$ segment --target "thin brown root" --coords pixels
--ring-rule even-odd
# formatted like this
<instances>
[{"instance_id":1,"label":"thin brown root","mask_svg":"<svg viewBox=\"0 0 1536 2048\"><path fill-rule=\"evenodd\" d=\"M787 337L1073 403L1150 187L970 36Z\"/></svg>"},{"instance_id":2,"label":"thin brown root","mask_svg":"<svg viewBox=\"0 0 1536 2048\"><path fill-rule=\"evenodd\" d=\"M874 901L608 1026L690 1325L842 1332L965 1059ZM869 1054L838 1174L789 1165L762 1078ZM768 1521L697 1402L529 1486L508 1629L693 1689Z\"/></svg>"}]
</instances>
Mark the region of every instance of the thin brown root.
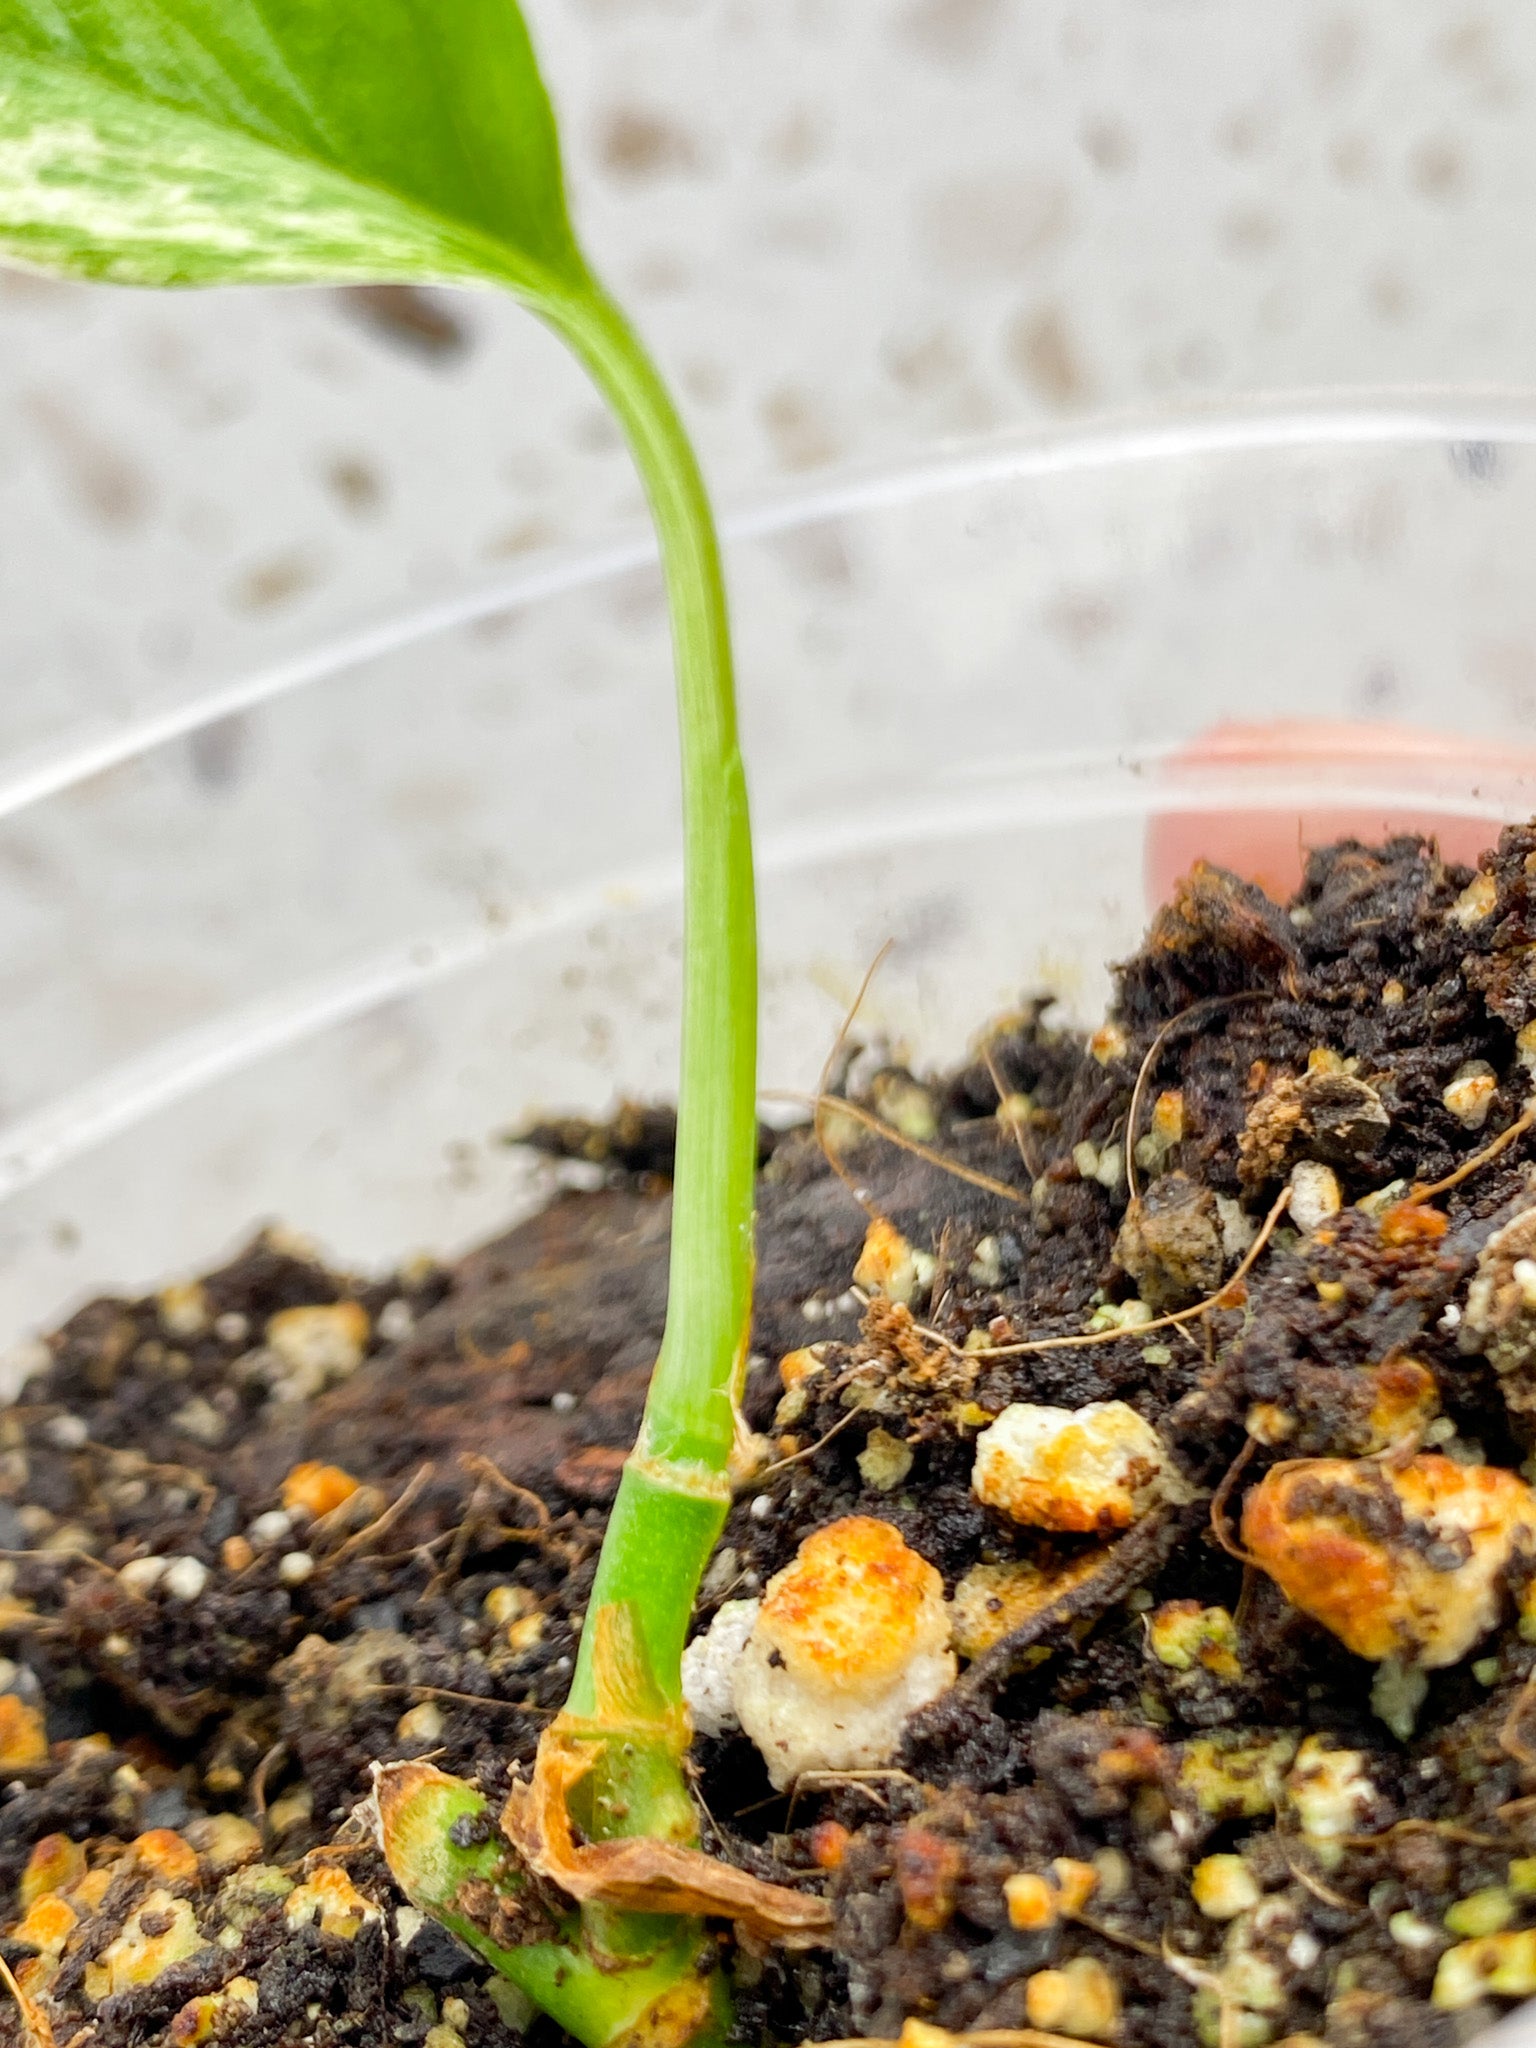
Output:
<instances>
[{"instance_id":1,"label":"thin brown root","mask_svg":"<svg viewBox=\"0 0 1536 2048\"><path fill-rule=\"evenodd\" d=\"M1291 1852L1292 1845L1303 1839L1285 1829L1277 1812L1275 1832L1289 1871L1294 1880L1321 1902L1335 1909L1353 1913L1360 1911L1360 1902L1349 1898L1327 1886L1323 1881L1298 1862Z\"/></svg>"},{"instance_id":2,"label":"thin brown root","mask_svg":"<svg viewBox=\"0 0 1536 2048\"><path fill-rule=\"evenodd\" d=\"M1066 1915L1075 1923L1109 1942L1153 1958L1160 1957L1162 1952L1158 1946L1119 1930L1082 1912Z\"/></svg>"},{"instance_id":3,"label":"thin brown root","mask_svg":"<svg viewBox=\"0 0 1536 2048\"><path fill-rule=\"evenodd\" d=\"M764 1098L810 1105L818 1121L814 1127L825 1158L869 1215L877 1218L881 1213L855 1183L829 1147L824 1124L820 1120L823 1111L835 1110L894 1146L920 1158L943 1173L961 1179L1015 1205L1027 1205L1027 1193L952 1158L904 1134L872 1112L845 1097L823 1092L812 1098L791 1090L764 1090ZM1028 1159L1024 1157L1025 1170L1030 1170Z\"/></svg>"},{"instance_id":4,"label":"thin brown root","mask_svg":"<svg viewBox=\"0 0 1536 2048\"><path fill-rule=\"evenodd\" d=\"M1038 1177L1041 1168L1031 1157L1026 1141L1024 1122L1014 1114L1010 1113L1003 1119L1014 1136L1021 1161L1032 1182ZM990 1041L983 1041L981 1055L998 1097L998 1110L1001 1115L1011 1097L1006 1092Z\"/></svg>"},{"instance_id":5,"label":"thin brown root","mask_svg":"<svg viewBox=\"0 0 1536 2048\"><path fill-rule=\"evenodd\" d=\"M818 1144L831 1169L872 1219L878 1219L880 1213L872 1205L865 1191L857 1185L828 1140L823 1111L830 1101L828 1090L832 1072L874 978L895 943L888 939L881 947L868 967L852 1002L829 1049L821 1071L812 1104L813 1130Z\"/></svg>"},{"instance_id":6,"label":"thin brown root","mask_svg":"<svg viewBox=\"0 0 1536 2048\"><path fill-rule=\"evenodd\" d=\"M479 1475L508 1494L532 1504L536 1525L546 1527L551 1519L550 1512L540 1496L528 1488L508 1479L490 1459L478 1453L468 1452L461 1454L460 1463L468 1470Z\"/></svg>"},{"instance_id":7,"label":"thin brown root","mask_svg":"<svg viewBox=\"0 0 1536 2048\"><path fill-rule=\"evenodd\" d=\"M1134 1202L1139 1199L1134 1152L1137 1141L1137 1126L1146 1085L1162 1052L1175 1034L1184 1027L1220 1009L1251 1001L1264 999L1268 991L1249 991L1232 995L1204 998L1188 1006L1163 1026L1152 1041L1139 1067L1128 1112L1124 1142L1126 1176L1129 1199Z\"/></svg>"},{"instance_id":8,"label":"thin brown root","mask_svg":"<svg viewBox=\"0 0 1536 2048\"><path fill-rule=\"evenodd\" d=\"M434 1467L429 1463L420 1466L396 1501L336 1549L321 1559L317 1569L329 1571L379 1537L397 1522L420 1495L432 1476Z\"/></svg>"},{"instance_id":9,"label":"thin brown root","mask_svg":"<svg viewBox=\"0 0 1536 2048\"><path fill-rule=\"evenodd\" d=\"M308 1851L294 1863L283 1867L290 1869L301 1869L307 1871L315 1866L328 1867L374 1852L376 1845L371 1841L345 1842L338 1841L319 1845ZM428 1761L425 1756L417 1761Z\"/></svg>"},{"instance_id":10,"label":"thin brown root","mask_svg":"<svg viewBox=\"0 0 1536 2048\"><path fill-rule=\"evenodd\" d=\"M83 1563L111 1578L125 1597L139 1599L129 1587L122 1585L117 1572L87 1551L72 1546L58 1549L31 1548L17 1549L0 1549L0 1558L38 1562Z\"/></svg>"},{"instance_id":11,"label":"thin brown root","mask_svg":"<svg viewBox=\"0 0 1536 2048\"><path fill-rule=\"evenodd\" d=\"M1015 1356L1062 1348L1078 1348L1127 1339L1143 1339L1159 1330L1181 1326L1225 1306L1235 1305L1227 1299L1245 1279L1269 1241L1290 1201L1290 1186L1281 1189L1242 1260L1222 1286L1202 1302L1134 1326L1100 1331L1075 1333L1003 1345L977 1347L964 1351L940 1332L918 1324L919 1333L968 1360L1004 1356Z\"/></svg>"},{"instance_id":12,"label":"thin brown root","mask_svg":"<svg viewBox=\"0 0 1536 2048\"><path fill-rule=\"evenodd\" d=\"M767 1796L751 1803L746 1807L734 1810L732 1817L738 1820L757 1814L783 1802L787 1796L784 1792L776 1791Z\"/></svg>"},{"instance_id":13,"label":"thin brown root","mask_svg":"<svg viewBox=\"0 0 1536 2048\"><path fill-rule=\"evenodd\" d=\"M888 1811L888 1802L878 1787L881 1782L902 1783L916 1788L919 1782L904 1771L893 1767L843 1770L813 1770L800 1773L791 1787L785 1827L791 1827L796 1806L801 1796L840 1787L859 1792L882 1811Z\"/></svg>"},{"instance_id":14,"label":"thin brown root","mask_svg":"<svg viewBox=\"0 0 1536 2048\"><path fill-rule=\"evenodd\" d=\"M1094 1626L1107 1610L1160 1570L1180 1537L1194 1526L1194 1501L1176 1507L1166 1504L1155 1508L1104 1549L1079 1578L1068 1576L1057 1592L977 1656L956 1683L956 1698L988 1699L1019 1670L1025 1653L1044 1643L1047 1647L1080 1624Z\"/></svg>"},{"instance_id":15,"label":"thin brown root","mask_svg":"<svg viewBox=\"0 0 1536 2048\"><path fill-rule=\"evenodd\" d=\"M601 1538L590 1531L579 1528L560 1533L498 1523L486 1527L481 1533L496 1545L513 1544L532 1544L544 1549L547 1554L570 1564L578 1561L596 1547Z\"/></svg>"},{"instance_id":16,"label":"thin brown root","mask_svg":"<svg viewBox=\"0 0 1536 2048\"><path fill-rule=\"evenodd\" d=\"M823 1107L837 1110L893 1145L918 1157L941 1172L965 1181L1015 1205L1027 1205L1029 1198L1027 1193L953 1159L929 1146L904 1134L872 1112L842 1096L822 1095L817 1098L817 1115Z\"/></svg>"},{"instance_id":17,"label":"thin brown root","mask_svg":"<svg viewBox=\"0 0 1536 2048\"><path fill-rule=\"evenodd\" d=\"M190 1484L195 1492L200 1506L207 1507L217 1497L217 1489L204 1473L195 1468L174 1462L146 1460L144 1464L136 1468L138 1472L164 1476L183 1484ZM88 1439L80 1446L81 1452L95 1454L110 1461L122 1456L120 1448L111 1446L94 1439Z\"/></svg>"},{"instance_id":18,"label":"thin brown root","mask_svg":"<svg viewBox=\"0 0 1536 2048\"><path fill-rule=\"evenodd\" d=\"M456 1580L469 1549L478 1532L481 1514L490 1508L489 1490L482 1475L477 1475L464 1514L452 1534L447 1554L440 1566L436 1568L422 1596L424 1600L430 1600Z\"/></svg>"},{"instance_id":19,"label":"thin brown root","mask_svg":"<svg viewBox=\"0 0 1536 2048\"><path fill-rule=\"evenodd\" d=\"M407 1550L384 1554L373 1559L374 1566L381 1569L397 1568L413 1560L427 1564L431 1563L437 1553L452 1544L458 1532L456 1528L443 1532L437 1537L413 1546ZM247 1567L248 1573L254 1567Z\"/></svg>"},{"instance_id":20,"label":"thin brown root","mask_svg":"<svg viewBox=\"0 0 1536 2048\"><path fill-rule=\"evenodd\" d=\"M876 1781L903 1783L922 1790L921 1782L905 1771L896 1767L867 1767L842 1770L814 1770L801 1773L796 1783L806 1789L824 1789L837 1785L860 1785Z\"/></svg>"},{"instance_id":21,"label":"thin brown root","mask_svg":"<svg viewBox=\"0 0 1536 2048\"><path fill-rule=\"evenodd\" d=\"M1226 1505L1237 1482L1253 1455L1257 1440L1249 1435L1217 1488L1210 1505L1210 1528L1220 1546L1231 1556L1252 1570L1262 1571L1262 1567L1254 1557L1246 1551L1232 1533L1226 1517ZM1248 1583L1245 1578L1243 1598L1248 1598Z\"/></svg>"},{"instance_id":22,"label":"thin brown root","mask_svg":"<svg viewBox=\"0 0 1536 2048\"><path fill-rule=\"evenodd\" d=\"M534 1715L553 1715L556 1710L552 1708L529 1707L520 1702L508 1701L492 1696L475 1695L430 1685L407 1682L390 1683L380 1682L361 1688L365 1692L375 1694L405 1694L424 1699L440 1699L496 1711Z\"/></svg>"},{"instance_id":23,"label":"thin brown root","mask_svg":"<svg viewBox=\"0 0 1536 2048\"><path fill-rule=\"evenodd\" d=\"M1323 1881L1300 1864L1286 1849L1284 1853L1287 1866L1294 1880L1321 1903L1338 1910L1353 1912L1358 1910L1358 1902L1353 1901L1326 1885Z\"/></svg>"},{"instance_id":24,"label":"thin brown root","mask_svg":"<svg viewBox=\"0 0 1536 2048\"><path fill-rule=\"evenodd\" d=\"M1432 1184L1415 1184L1408 1199L1416 1204L1429 1200L1460 1184L1498 1156L1536 1124L1536 1100L1532 1100L1512 1124L1450 1174Z\"/></svg>"},{"instance_id":25,"label":"thin brown root","mask_svg":"<svg viewBox=\"0 0 1536 2048\"><path fill-rule=\"evenodd\" d=\"M287 1745L280 1739L272 1744L259 1761L251 1778L251 1791L255 1820L265 1843L267 1836L267 1781L271 1771L287 1754Z\"/></svg>"},{"instance_id":26,"label":"thin brown root","mask_svg":"<svg viewBox=\"0 0 1536 2048\"><path fill-rule=\"evenodd\" d=\"M507 1478L489 1458L470 1452L460 1454L459 1465L474 1477L476 1482L462 1520L454 1530L428 1544L416 1546L416 1554L428 1552L447 1541L450 1552L432 1578L423 1597L429 1597L456 1578L476 1539L488 1533L497 1544L509 1541L534 1544L558 1556L563 1552L569 1562L575 1556L569 1545L552 1535L552 1518L545 1502L532 1490ZM509 1526L497 1522L485 1527L481 1519L489 1507L492 1490L530 1507L535 1519L530 1526Z\"/></svg>"},{"instance_id":27,"label":"thin brown root","mask_svg":"<svg viewBox=\"0 0 1536 2048\"><path fill-rule=\"evenodd\" d=\"M1463 1827L1454 1822L1410 1816L1377 1833L1344 1837L1346 1846L1353 1848L1373 1847L1407 1833L1430 1833L1466 1846L1508 1852L1514 1845L1508 1836L1495 1837ZM1501 1815L1509 1809L1501 1806L1497 1811ZM1527 1801L1515 1801L1512 1806L1524 1805Z\"/></svg>"},{"instance_id":28,"label":"thin brown root","mask_svg":"<svg viewBox=\"0 0 1536 2048\"><path fill-rule=\"evenodd\" d=\"M763 1468L753 1476L751 1484L755 1485L761 1481L787 1468L812 1457L853 1421L861 1411L857 1408L851 1408L815 1443L787 1457L781 1459Z\"/></svg>"}]
</instances>

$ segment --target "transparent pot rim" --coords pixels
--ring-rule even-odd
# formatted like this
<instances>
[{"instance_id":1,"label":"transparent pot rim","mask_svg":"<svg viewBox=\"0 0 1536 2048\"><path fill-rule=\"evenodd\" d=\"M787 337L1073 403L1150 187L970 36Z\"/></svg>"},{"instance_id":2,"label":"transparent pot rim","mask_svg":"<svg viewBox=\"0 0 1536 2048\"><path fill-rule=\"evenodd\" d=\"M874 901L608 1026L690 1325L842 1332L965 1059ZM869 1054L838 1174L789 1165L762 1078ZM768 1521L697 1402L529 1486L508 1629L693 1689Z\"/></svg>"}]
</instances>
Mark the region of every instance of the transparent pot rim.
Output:
<instances>
[{"instance_id":1,"label":"transparent pot rim","mask_svg":"<svg viewBox=\"0 0 1536 2048\"><path fill-rule=\"evenodd\" d=\"M1480 773L1470 781L1465 749L1448 778L1445 750L1400 753L1384 774L1380 744L1329 762L1296 750L1269 760L1230 752L1201 760L1176 747L997 757L969 766L963 783L926 773L914 787L760 832L758 854L763 875L794 874L831 858L971 835L979 828L1226 810L1381 804L1428 817L1482 815L1492 824L1536 808L1536 758L1473 744ZM993 486L1165 464L1284 453L1536 444L1536 387L1334 389L940 445L899 466L853 469L727 510L720 523L728 549L824 523L943 500ZM681 888L677 861L666 858L549 893L496 926L468 921L272 991L116 1063L0 1126L0 1203L148 1117L245 1067L475 966L506 947L570 931L619 904L649 910L674 904ZM71 731L30 755L0 763L0 820L207 726L464 627L614 581L656 562L652 537L638 533L595 546L540 552L514 573L433 603L400 609L174 703Z\"/></svg>"},{"instance_id":2,"label":"transparent pot rim","mask_svg":"<svg viewBox=\"0 0 1536 2048\"><path fill-rule=\"evenodd\" d=\"M1476 795L1443 780L1433 759L1406 757L1388 783L1365 761L1336 763L1325 781L1304 761L1250 762L1236 774L1228 762L1192 760L1176 746L994 759L986 771L883 790L877 803L758 832L755 861L761 878L806 872L836 857L875 857L892 847L936 844L1027 823L1035 827L1112 818L1230 813L1236 804L1247 810L1304 811L1325 804L1460 819L1481 815L1495 828L1518 809L1536 810L1536 762L1495 777ZM274 1054L466 971L515 946L577 930L617 908L645 912L681 903L681 861L671 857L591 878L487 924L482 918L393 945L336 972L299 981L167 1038L143 1054L108 1066L81 1085L0 1126L0 1202L174 1103Z\"/></svg>"},{"instance_id":3,"label":"transparent pot rim","mask_svg":"<svg viewBox=\"0 0 1536 2048\"><path fill-rule=\"evenodd\" d=\"M719 522L726 548L869 511L897 508L1002 483L1197 459L1348 448L1536 444L1536 386L1415 386L1324 389L1253 397L1240 404L1104 417L1089 424L940 443L901 465L853 466L808 486L771 492L724 511ZM596 545L538 551L519 572L316 639L315 644L166 706L90 721L0 764L0 820L95 776L217 722L444 634L632 573L657 561L652 535L635 533Z\"/></svg>"}]
</instances>

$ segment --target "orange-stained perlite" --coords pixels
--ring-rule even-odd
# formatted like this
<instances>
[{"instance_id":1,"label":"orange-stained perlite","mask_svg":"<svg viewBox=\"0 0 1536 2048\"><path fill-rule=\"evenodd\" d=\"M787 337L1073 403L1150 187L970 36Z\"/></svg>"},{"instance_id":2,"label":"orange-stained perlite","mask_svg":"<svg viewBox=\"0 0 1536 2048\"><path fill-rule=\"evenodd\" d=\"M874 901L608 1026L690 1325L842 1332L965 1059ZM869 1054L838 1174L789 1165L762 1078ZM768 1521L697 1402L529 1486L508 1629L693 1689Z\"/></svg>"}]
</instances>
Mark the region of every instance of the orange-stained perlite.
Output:
<instances>
[{"instance_id":1,"label":"orange-stained perlite","mask_svg":"<svg viewBox=\"0 0 1536 2048\"><path fill-rule=\"evenodd\" d=\"M1506 1574L1515 1559L1536 1549L1536 1497L1516 1473L1497 1468L1461 1465L1441 1456L1421 1453L1395 1471L1385 1462L1332 1459L1299 1460L1274 1467L1248 1495L1242 1518L1243 1545L1294 1604L1320 1622L1357 1655L1376 1661L1392 1658L1430 1670L1457 1662L1498 1621Z\"/></svg>"},{"instance_id":2,"label":"orange-stained perlite","mask_svg":"<svg viewBox=\"0 0 1536 2048\"><path fill-rule=\"evenodd\" d=\"M58 1955L78 1921L78 1915L70 1904L56 1893L48 1893L35 1900L28 1908L24 1916L10 1932L6 1939L41 1952Z\"/></svg>"},{"instance_id":3,"label":"orange-stained perlite","mask_svg":"<svg viewBox=\"0 0 1536 2048\"><path fill-rule=\"evenodd\" d=\"M792 1675L826 1685L870 1684L893 1678L908 1661L919 1627L919 1616L942 1595L942 1582L935 1568L907 1545L891 1523L860 1515L833 1521L804 1539L794 1562L769 1583L756 1630L771 1641Z\"/></svg>"},{"instance_id":4,"label":"orange-stained perlite","mask_svg":"<svg viewBox=\"0 0 1536 2048\"><path fill-rule=\"evenodd\" d=\"M34 1768L48 1762L49 1750L42 1714L13 1693L0 1694L0 1770L16 1770Z\"/></svg>"},{"instance_id":5,"label":"orange-stained perlite","mask_svg":"<svg viewBox=\"0 0 1536 2048\"><path fill-rule=\"evenodd\" d=\"M1439 1388L1430 1369L1411 1359L1396 1359L1365 1370L1364 1376L1375 1393L1367 1420L1372 1439L1371 1450L1385 1449L1411 1432L1424 1429L1439 1411Z\"/></svg>"},{"instance_id":6,"label":"orange-stained perlite","mask_svg":"<svg viewBox=\"0 0 1536 2048\"><path fill-rule=\"evenodd\" d=\"M810 1833L810 1846L813 1859L819 1868L830 1871L840 1868L845 1858L851 1835L847 1827L833 1819L816 1823Z\"/></svg>"},{"instance_id":7,"label":"orange-stained perlite","mask_svg":"<svg viewBox=\"0 0 1536 2048\"><path fill-rule=\"evenodd\" d=\"M1042 1874L1034 1872L1017 1872L1005 1878L1003 1888L1010 1925L1017 1931L1034 1932L1054 1926L1060 1916L1060 1903L1056 1887Z\"/></svg>"},{"instance_id":8,"label":"orange-stained perlite","mask_svg":"<svg viewBox=\"0 0 1536 2048\"><path fill-rule=\"evenodd\" d=\"M130 1846L141 1866L169 1885L190 1884L196 1881L200 1870L197 1854L180 1834L169 1828L153 1828L137 1836Z\"/></svg>"},{"instance_id":9,"label":"orange-stained perlite","mask_svg":"<svg viewBox=\"0 0 1536 2048\"><path fill-rule=\"evenodd\" d=\"M352 1496L358 1490L358 1481L340 1467L315 1461L307 1461L294 1466L286 1475L281 1488L281 1501L284 1509L291 1511L298 1507L316 1520L332 1511Z\"/></svg>"},{"instance_id":10,"label":"orange-stained perlite","mask_svg":"<svg viewBox=\"0 0 1536 2048\"><path fill-rule=\"evenodd\" d=\"M24 1912L39 1898L51 1893L66 1892L86 1874L87 1861L84 1849L63 1833L51 1833L38 1840L32 1849L18 1885L18 1900Z\"/></svg>"},{"instance_id":11,"label":"orange-stained perlite","mask_svg":"<svg viewBox=\"0 0 1536 2048\"><path fill-rule=\"evenodd\" d=\"M1169 1451L1156 1431L1129 1405L1119 1400L1090 1403L1077 1409L1025 1403L1009 1405L977 1439L972 1488L984 1503L999 1509L1015 1522L1059 1531L1110 1534L1126 1528L1168 1494L1172 1481Z\"/></svg>"},{"instance_id":12,"label":"orange-stained perlite","mask_svg":"<svg viewBox=\"0 0 1536 2048\"><path fill-rule=\"evenodd\" d=\"M1442 1211L1409 1199L1393 1204L1380 1217L1379 1232L1382 1243L1391 1246L1434 1243L1444 1236L1449 1226L1447 1217Z\"/></svg>"}]
</instances>

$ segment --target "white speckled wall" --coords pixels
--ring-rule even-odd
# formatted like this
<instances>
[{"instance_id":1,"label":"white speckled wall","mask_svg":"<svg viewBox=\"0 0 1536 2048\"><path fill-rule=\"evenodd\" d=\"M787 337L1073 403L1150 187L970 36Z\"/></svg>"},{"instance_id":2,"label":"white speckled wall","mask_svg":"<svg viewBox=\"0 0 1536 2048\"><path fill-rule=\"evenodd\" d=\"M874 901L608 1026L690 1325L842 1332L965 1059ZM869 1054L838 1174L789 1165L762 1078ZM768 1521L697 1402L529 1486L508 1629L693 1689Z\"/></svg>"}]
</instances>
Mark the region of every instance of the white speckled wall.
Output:
<instances>
[{"instance_id":1,"label":"white speckled wall","mask_svg":"<svg viewBox=\"0 0 1536 2048\"><path fill-rule=\"evenodd\" d=\"M1535 356L1536 14L1516 4L1183 0L530 0L564 122L577 209L591 248L679 383L719 495L732 501L787 473L895 458L935 438L1262 389L1422 380L1531 382ZM636 491L607 421L553 345L514 308L475 298L456 303L465 346L433 356L382 338L329 294L146 297L8 278L0 285L0 741L34 743L79 714L187 689L337 622L487 577L530 547L601 532L636 516ZM239 772L240 733L222 732L194 749L188 771L215 781Z\"/></svg>"}]
</instances>

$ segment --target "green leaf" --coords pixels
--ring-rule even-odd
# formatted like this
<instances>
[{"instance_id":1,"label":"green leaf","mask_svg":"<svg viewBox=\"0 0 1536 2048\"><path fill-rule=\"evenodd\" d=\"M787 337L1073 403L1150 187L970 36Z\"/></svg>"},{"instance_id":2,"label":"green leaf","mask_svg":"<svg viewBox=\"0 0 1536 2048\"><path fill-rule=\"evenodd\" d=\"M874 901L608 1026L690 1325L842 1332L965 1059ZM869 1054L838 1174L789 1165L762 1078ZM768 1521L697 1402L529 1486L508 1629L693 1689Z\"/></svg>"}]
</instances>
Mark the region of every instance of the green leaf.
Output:
<instances>
[{"instance_id":1,"label":"green leaf","mask_svg":"<svg viewBox=\"0 0 1536 2048\"><path fill-rule=\"evenodd\" d=\"M35 268L138 285L427 280L500 282L537 301L586 293L590 282L566 212L555 124L516 0L0 0L0 254Z\"/></svg>"}]
</instances>

